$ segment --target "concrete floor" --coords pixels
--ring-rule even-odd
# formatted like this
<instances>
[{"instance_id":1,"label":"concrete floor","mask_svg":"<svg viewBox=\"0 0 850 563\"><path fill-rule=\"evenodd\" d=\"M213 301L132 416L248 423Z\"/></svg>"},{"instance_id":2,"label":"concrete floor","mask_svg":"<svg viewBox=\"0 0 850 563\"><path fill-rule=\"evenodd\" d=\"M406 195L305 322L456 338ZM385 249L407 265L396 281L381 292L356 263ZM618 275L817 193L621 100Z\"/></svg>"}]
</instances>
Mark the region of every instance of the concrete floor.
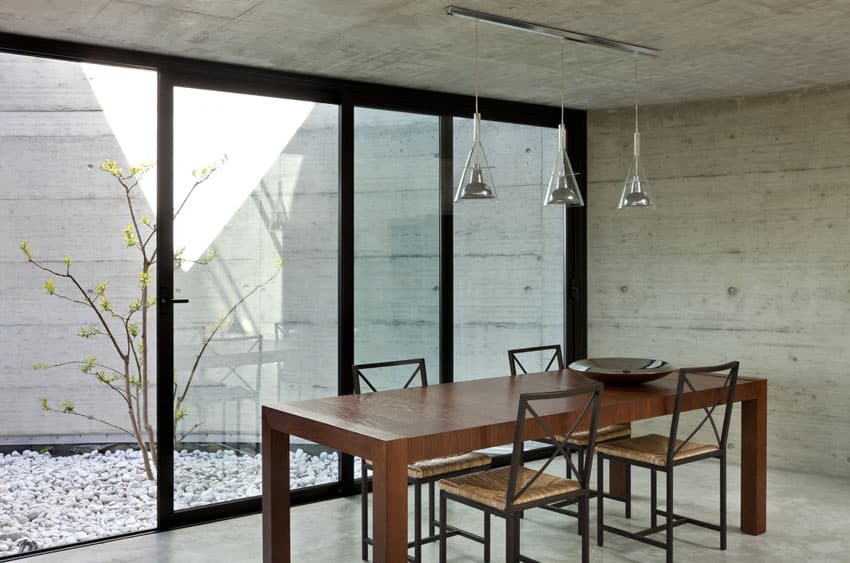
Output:
<instances>
[{"instance_id":1,"label":"concrete floor","mask_svg":"<svg viewBox=\"0 0 850 563\"><path fill-rule=\"evenodd\" d=\"M751 563L758 561L805 563L850 561L850 480L807 475L773 469L768 471L768 532L755 538L739 532L738 467L730 466L729 523L728 551L720 552L717 533L686 525L675 529L675 560L685 563L740 561ZM26 560L34 563L161 563L261 562L261 523L259 514L160 534L152 534L34 557ZM359 562L359 496L298 507L293 510L294 562ZM528 512L522 526L523 553L546 562L577 561L580 553L579 537L575 532L575 520L546 511L538 510ZM703 462L686 467L677 474L677 512L712 521L716 520L718 482L716 462ZM665 558L662 550L606 533L604 547L596 546L595 526L591 533L591 560L599 562L661 562ZM632 524L638 526L648 520L648 472L635 468L633 475L634 506ZM448 544L449 562L473 562L482 560L481 546L462 538L451 538ZM450 504L449 522L480 530L480 512ZM502 522L496 519L494 525L493 561L503 561ZM606 519L627 527L619 503L606 501ZM438 561L436 544L424 547L424 562ZM592 505L592 527L595 522L595 511Z\"/></svg>"}]
</instances>

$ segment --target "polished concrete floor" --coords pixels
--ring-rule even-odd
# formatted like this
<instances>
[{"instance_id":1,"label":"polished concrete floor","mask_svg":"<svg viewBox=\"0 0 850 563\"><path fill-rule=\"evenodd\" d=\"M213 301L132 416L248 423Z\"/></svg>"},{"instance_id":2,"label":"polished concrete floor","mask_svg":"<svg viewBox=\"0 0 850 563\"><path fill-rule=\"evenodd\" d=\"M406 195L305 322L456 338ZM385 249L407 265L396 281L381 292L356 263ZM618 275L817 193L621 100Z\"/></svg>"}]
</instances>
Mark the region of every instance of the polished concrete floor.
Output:
<instances>
[{"instance_id":1,"label":"polished concrete floor","mask_svg":"<svg viewBox=\"0 0 850 563\"><path fill-rule=\"evenodd\" d=\"M846 562L850 561L850 480L800 474L773 469L768 471L768 532L756 537L742 534L739 529L738 467L730 466L728 518L730 523L727 551L720 551L718 534L688 524L675 529L675 560L682 563L689 562ZM259 514L160 534L151 534L29 558L32 563L162 563L261 562L261 523ZM293 508L293 562L356 562L360 560L359 539L359 497L353 497ZM574 519L537 509L528 513L522 524L522 546L524 554L546 562L579 561L580 547ZM702 462L683 468L676 476L677 512L716 522L718 506L718 478L716 462ZM664 552L660 549L606 533L604 548L596 545L595 512L592 506L591 562L664 562ZM634 509L632 522L622 519L622 506L613 501L606 501L606 519L624 527L640 525L648 521L649 478L646 471L635 469L633 475ZM450 538L448 544L449 561L456 563L482 561L481 546L462 538ZM477 511L450 504L449 523L480 530L481 518ZM502 522L496 519L494 523L493 561L503 561ZM437 561L437 545L427 545L422 560L429 562Z\"/></svg>"}]
</instances>

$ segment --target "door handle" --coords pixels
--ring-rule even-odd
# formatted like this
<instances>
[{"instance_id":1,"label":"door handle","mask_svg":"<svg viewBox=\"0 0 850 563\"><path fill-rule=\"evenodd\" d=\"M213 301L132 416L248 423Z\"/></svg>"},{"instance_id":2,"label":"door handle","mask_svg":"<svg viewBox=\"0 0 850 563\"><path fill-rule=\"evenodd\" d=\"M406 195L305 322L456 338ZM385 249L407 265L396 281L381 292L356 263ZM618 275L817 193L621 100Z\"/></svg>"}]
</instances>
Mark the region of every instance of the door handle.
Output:
<instances>
[{"instance_id":1,"label":"door handle","mask_svg":"<svg viewBox=\"0 0 850 563\"><path fill-rule=\"evenodd\" d=\"M165 297L161 297L160 302L161 305L165 305L169 303L169 302L173 304L185 304L190 302L188 298L169 299Z\"/></svg>"}]
</instances>

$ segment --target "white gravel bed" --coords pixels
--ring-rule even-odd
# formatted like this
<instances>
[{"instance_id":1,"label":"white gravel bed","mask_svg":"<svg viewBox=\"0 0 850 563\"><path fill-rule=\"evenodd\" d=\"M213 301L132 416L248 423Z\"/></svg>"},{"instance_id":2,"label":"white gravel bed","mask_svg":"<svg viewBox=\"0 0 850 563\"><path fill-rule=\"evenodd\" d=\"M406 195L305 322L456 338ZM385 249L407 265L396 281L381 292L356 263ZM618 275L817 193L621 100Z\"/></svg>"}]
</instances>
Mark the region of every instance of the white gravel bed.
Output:
<instances>
[{"instance_id":1,"label":"white gravel bed","mask_svg":"<svg viewBox=\"0 0 850 563\"><path fill-rule=\"evenodd\" d=\"M58 456L30 451L0 454L0 557L46 548L154 528L156 524L156 485L147 479L137 450L125 450L102 453L96 452L67 456ZM183 450L175 453L175 507L179 509L258 495L261 491L261 456L239 455L229 450L209 452ZM337 480L337 453L323 453L315 457L299 449L290 453L290 481L292 489L312 486Z\"/></svg>"}]
</instances>

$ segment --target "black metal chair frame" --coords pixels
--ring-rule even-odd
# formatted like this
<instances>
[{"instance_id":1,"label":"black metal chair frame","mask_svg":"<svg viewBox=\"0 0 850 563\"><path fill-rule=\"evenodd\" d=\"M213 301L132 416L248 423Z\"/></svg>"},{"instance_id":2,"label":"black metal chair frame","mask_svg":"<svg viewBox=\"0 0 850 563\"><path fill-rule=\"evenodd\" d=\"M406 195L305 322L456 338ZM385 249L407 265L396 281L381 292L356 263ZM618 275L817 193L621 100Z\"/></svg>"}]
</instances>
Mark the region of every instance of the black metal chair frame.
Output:
<instances>
[{"instance_id":1,"label":"black metal chair frame","mask_svg":"<svg viewBox=\"0 0 850 563\"><path fill-rule=\"evenodd\" d=\"M726 473L727 442L739 365L738 361L718 365L680 369L670 433L664 467L598 453L597 480L597 543L602 547L605 531L610 532L661 548L666 550L666 562L673 563L673 527L688 523L720 532L720 549L725 551L727 542L726 493L727 486ZM604 524L604 510L601 492L603 488L603 459L614 459L649 469L651 473L651 526L635 533ZM675 467L706 459L719 459L720 471L720 524L715 524L674 513L674 500L673 473ZM692 432L676 447L683 391L686 387L693 392L705 415ZM673 459L693 438L706 422L710 423L717 445L718 450L677 460ZM716 374L728 371L725 380L710 407L705 403L688 377L689 374ZM666 509L662 510L657 507L657 475L658 470L666 474ZM719 405L724 405L722 428L719 432L714 419L715 411ZM666 532L665 541L658 541L648 536L662 531ZM666 519L663 524L658 524L658 514Z\"/></svg>"},{"instance_id":2,"label":"black metal chair frame","mask_svg":"<svg viewBox=\"0 0 850 563\"><path fill-rule=\"evenodd\" d=\"M555 369L564 370L564 362L560 344L553 344L507 350L511 376L525 375L529 372L520 361L519 355L529 353L552 351L552 355L543 371L550 371L555 365ZM631 482L630 475L627 475L626 484L626 495L623 497L604 492L604 497L624 503L625 517L631 518ZM578 515L575 511L556 506L548 506L547 509L557 512L577 517ZM579 453L586 447L581 445L569 444L569 452ZM566 477L571 478L571 465L566 463ZM579 455L578 469L582 470L583 456ZM551 445L549 440L544 439L538 441Z\"/></svg>"},{"instance_id":3,"label":"black metal chair frame","mask_svg":"<svg viewBox=\"0 0 850 563\"><path fill-rule=\"evenodd\" d=\"M468 469L420 479L408 476L408 484L414 485L414 539L408 542L408 547L414 549L414 556L408 556L408 561L417 562L421 561L421 545L438 541L440 536L436 532L436 528L442 526L435 516L435 483L440 479L462 475L482 469L477 468L472 470ZM424 358L362 364L356 364L352 366L354 388L355 395L362 392L361 379L370 392L377 392L378 388L362 371L408 365L416 365L414 370L401 389L409 389L418 376L420 387L427 387L427 375ZM369 481L366 472L373 467L361 458L361 556L364 561L368 560L368 547L374 543L369 535L368 502ZM429 494L428 535L423 538L421 521L422 503L422 484L429 484ZM481 537L461 529L452 528L447 532L451 535L460 535L476 541L484 541Z\"/></svg>"},{"instance_id":4,"label":"black metal chair frame","mask_svg":"<svg viewBox=\"0 0 850 563\"><path fill-rule=\"evenodd\" d=\"M519 374L526 374L529 372L520 361L517 355L536 352L553 351L553 354L543 371L550 371L553 365L557 366L556 369L564 369L564 363L560 345L555 344L508 350L508 359L512 377L518 375L517 367L522 370Z\"/></svg>"},{"instance_id":5,"label":"black metal chair frame","mask_svg":"<svg viewBox=\"0 0 850 563\"><path fill-rule=\"evenodd\" d=\"M535 560L520 554L520 520L524 512L532 508L545 508L551 503L564 504L579 503L578 516L582 539L582 562L587 563L589 559L589 540L588 527L590 490L588 486L591 472L602 384L595 383L585 387L548 392L522 394L519 400L517 418L506 497L505 509L501 510L442 490L440 494L440 521L447 522L447 499L484 511L484 562L490 561L490 515L494 514L506 520L506 559L508 563L522 562L539 563ZM572 466L580 486L578 490L549 497L516 506L516 502L545 471L557 456L562 456L566 464ZM525 429L529 413L531 418L554 444L554 450L548 459L527 483L517 491L518 474L523 467ZM577 419L561 440L556 440L557 434L535 410L532 403L539 401L565 399L582 395L589 395ZM577 428L589 415L589 447L582 453L586 457L581 469L573 465L568 441ZM440 529L440 545L439 562L446 563L446 543L451 527L447 526Z\"/></svg>"}]
</instances>

